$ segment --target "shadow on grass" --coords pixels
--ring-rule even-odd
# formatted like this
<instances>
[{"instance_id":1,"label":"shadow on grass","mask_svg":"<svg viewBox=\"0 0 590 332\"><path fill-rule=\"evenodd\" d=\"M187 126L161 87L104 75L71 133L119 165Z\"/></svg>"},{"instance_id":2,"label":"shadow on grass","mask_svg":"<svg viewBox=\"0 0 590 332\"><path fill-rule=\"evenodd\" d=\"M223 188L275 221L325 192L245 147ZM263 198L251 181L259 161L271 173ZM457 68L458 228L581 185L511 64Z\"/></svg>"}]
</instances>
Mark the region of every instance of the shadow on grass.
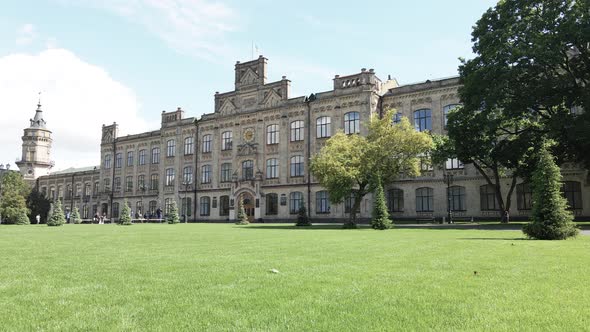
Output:
<instances>
[{"instance_id":1,"label":"shadow on grass","mask_svg":"<svg viewBox=\"0 0 590 332\"><path fill-rule=\"evenodd\" d=\"M303 226L283 225L285 226L279 225L250 225L242 228L247 229L251 229L284 230L347 230L340 225L321 225ZM366 228L362 226L358 228Z\"/></svg>"},{"instance_id":2,"label":"shadow on grass","mask_svg":"<svg viewBox=\"0 0 590 332\"><path fill-rule=\"evenodd\" d=\"M529 241L531 240L526 238L520 237L522 238L458 238L458 240L493 240L510 241Z\"/></svg>"}]
</instances>

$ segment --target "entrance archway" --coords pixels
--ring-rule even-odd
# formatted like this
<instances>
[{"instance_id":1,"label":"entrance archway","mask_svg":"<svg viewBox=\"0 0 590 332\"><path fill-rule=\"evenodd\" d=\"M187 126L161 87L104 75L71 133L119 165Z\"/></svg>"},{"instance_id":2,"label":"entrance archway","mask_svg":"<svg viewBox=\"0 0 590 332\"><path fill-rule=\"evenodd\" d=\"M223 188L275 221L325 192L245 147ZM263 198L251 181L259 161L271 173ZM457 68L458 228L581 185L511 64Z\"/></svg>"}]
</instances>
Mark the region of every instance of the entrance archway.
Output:
<instances>
[{"instance_id":1,"label":"entrance archway","mask_svg":"<svg viewBox=\"0 0 590 332\"><path fill-rule=\"evenodd\" d=\"M248 217L249 221L253 221L255 212L255 202L254 198L251 194L247 192L242 192L244 193L240 194L241 198L243 199L244 209Z\"/></svg>"}]
</instances>

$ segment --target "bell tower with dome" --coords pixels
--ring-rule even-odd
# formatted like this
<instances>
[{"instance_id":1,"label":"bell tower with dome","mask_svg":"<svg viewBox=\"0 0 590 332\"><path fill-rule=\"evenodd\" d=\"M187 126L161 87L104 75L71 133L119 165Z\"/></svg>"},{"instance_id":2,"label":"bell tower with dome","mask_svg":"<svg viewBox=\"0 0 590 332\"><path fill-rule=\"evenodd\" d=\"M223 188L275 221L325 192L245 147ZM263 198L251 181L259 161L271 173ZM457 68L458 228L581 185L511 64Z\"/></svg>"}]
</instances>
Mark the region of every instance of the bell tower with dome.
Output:
<instances>
[{"instance_id":1,"label":"bell tower with dome","mask_svg":"<svg viewBox=\"0 0 590 332\"><path fill-rule=\"evenodd\" d=\"M34 118L30 120L30 126L24 130L22 138L22 153L21 160L16 162L22 175L26 181L32 182L40 176L48 175L50 170L55 163L50 159L51 155L52 140L51 136L52 132L46 128L46 122L43 118L43 114L40 100L39 100Z\"/></svg>"}]
</instances>

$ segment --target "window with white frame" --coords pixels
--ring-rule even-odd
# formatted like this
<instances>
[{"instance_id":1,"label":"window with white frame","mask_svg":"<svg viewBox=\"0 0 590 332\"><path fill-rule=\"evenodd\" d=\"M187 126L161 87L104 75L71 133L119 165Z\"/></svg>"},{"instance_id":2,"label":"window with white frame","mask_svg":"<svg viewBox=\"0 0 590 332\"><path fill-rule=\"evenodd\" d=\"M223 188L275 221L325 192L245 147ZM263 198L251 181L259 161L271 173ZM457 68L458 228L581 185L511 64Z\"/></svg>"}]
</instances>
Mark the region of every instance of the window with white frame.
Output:
<instances>
[{"instance_id":1,"label":"window with white frame","mask_svg":"<svg viewBox=\"0 0 590 332\"><path fill-rule=\"evenodd\" d=\"M167 141L167 145L166 154L167 157L174 157L175 155L176 146L175 141L176 140L172 139Z\"/></svg>"},{"instance_id":2,"label":"window with white frame","mask_svg":"<svg viewBox=\"0 0 590 332\"><path fill-rule=\"evenodd\" d=\"M299 155L291 157L290 162L290 176L293 177L299 177L304 176L304 160L303 156Z\"/></svg>"},{"instance_id":3,"label":"window with white frame","mask_svg":"<svg viewBox=\"0 0 590 332\"><path fill-rule=\"evenodd\" d=\"M201 168L201 183L205 184L210 183L211 183L211 165L203 165Z\"/></svg>"},{"instance_id":4,"label":"window with white frame","mask_svg":"<svg viewBox=\"0 0 590 332\"><path fill-rule=\"evenodd\" d=\"M359 112L349 112L344 115L344 130L345 134L355 134L360 133L360 116Z\"/></svg>"},{"instance_id":5,"label":"window with white frame","mask_svg":"<svg viewBox=\"0 0 590 332\"><path fill-rule=\"evenodd\" d=\"M232 164L230 163L223 163L221 166L221 174L220 181L223 182L230 182L232 174L231 175L232 169Z\"/></svg>"},{"instance_id":6,"label":"window with white frame","mask_svg":"<svg viewBox=\"0 0 590 332\"><path fill-rule=\"evenodd\" d=\"M202 145L202 153L210 153L212 148L212 135L208 134L203 136Z\"/></svg>"},{"instance_id":7,"label":"window with white frame","mask_svg":"<svg viewBox=\"0 0 590 332\"><path fill-rule=\"evenodd\" d=\"M316 120L316 137L319 138L327 138L331 137L331 118L327 116L321 116L323 117L318 117Z\"/></svg>"},{"instance_id":8,"label":"window with white frame","mask_svg":"<svg viewBox=\"0 0 590 332\"><path fill-rule=\"evenodd\" d=\"M267 160L266 165L266 177L267 179L271 179L278 178L279 174L279 163L278 159L274 158L272 158Z\"/></svg>"},{"instance_id":9,"label":"window with white frame","mask_svg":"<svg viewBox=\"0 0 590 332\"><path fill-rule=\"evenodd\" d=\"M267 145L278 144L279 142L279 125L277 124L272 124L267 126L266 130L267 138L266 143Z\"/></svg>"},{"instance_id":10,"label":"window with white frame","mask_svg":"<svg viewBox=\"0 0 590 332\"><path fill-rule=\"evenodd\" d=\"M194 150L193 137L191 136L184 138L184 155L192 155Z\"/></svg>"},{"instance_id":11,"label":"window with white frame","mask_svg":"<svg viewBox=\"0 0 590 332\"><path fill-rule=\"evenodd\" d=\"M428 130L432 130L432 124L431 113L432 113L430 109L419 109L421 110L416 110L414 113L414 122L415 130L420 131L420 132Z\"/></svg>"},{"instance_id":12,"label":"window with white frame","mask_svg":"<svg viewBox=\"0 0 590 332\"><path fill-rule=\"evenodd\" d=\"M232 133L231 131L227 131L222 133L221 149L224 151L227 150L231 150L232 148Z\"/></svg>"},{"instance_id":13,"label":"window with white frame","mask_svg":"<svg viewBox=\"0 0 590 332\"><path fill-rule=\"evenodd\" d=\"M174 168L167 168L165 171L165 176L166 174L165 181L166 186L172 186L174 185L175 177L175 172Z\"/></svg>"},{"instance_id":14,"label":"window with white frame","mask_svg":"<svg viewBox=\"0 0 590 332\"><path fill-rule=\"evenodd\" d=\"M300 141L304 140L304 121L300 120L295 121L291 122L290 127L290 140L291 142Z\"/></svg>"}]
</instances>

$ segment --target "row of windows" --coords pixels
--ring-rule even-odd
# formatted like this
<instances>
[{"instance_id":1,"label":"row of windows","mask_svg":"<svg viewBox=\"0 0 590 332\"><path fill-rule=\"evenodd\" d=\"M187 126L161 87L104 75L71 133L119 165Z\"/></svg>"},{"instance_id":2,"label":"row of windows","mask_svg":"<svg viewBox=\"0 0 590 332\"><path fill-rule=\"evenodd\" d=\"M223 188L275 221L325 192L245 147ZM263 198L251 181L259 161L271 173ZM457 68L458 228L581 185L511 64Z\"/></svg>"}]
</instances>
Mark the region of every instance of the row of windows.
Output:
<instances>
[{"instance_id":1,"label":"row of windows","mask_svg":"<svg viewBox=\"0 0 590 332\"><path fill-rule=\"evenodd\" d=\"M415 130L420 131L432 130L432 109L420 109L413 112ZM448 116L450 112L461 104L450 104L443 107L443 113L444 127L446 128L448 120ZM401 121L402 115L401 113L395 113L392 119L393 123L398 123Z\"/></svg>"},{"instance_id":2,"label":"row of windows","mask_svg":"<svg viewBox=\"0 0 590 332\"><path fill-rule=\"evenodd\" d=\"M172 139L167 141L166 146L166 157L174 157L176 153L176 141ZM184 141L184 155L190 155L194 153L193 137L187 137ZM157 164L160 162L160 147L154 147L151 151L151 164ZM144 149L138 151L137 165L145 165L147 161L146 158L147 151ZM114 166L116 168L121 168L123 164L123 153L115 153ZM126 166L130 167L134 165L134 151L128 151L126 158ZM104 169L111 169L112 156L108 153L104 158Z\"/></svg>"},{"instance_id":3,"label":"row of windows","mask_svg":"<svg viewBox=\"0 0 590 332\"><path fill-rule=\"evenodd\" d=\"M569 209L582 209L581 188L581 182L567 181L562 184L562 193L568 203ZM416 204L416 212L434 212L434 192L433 188L423 187L415 190ZM459 186L453 186L448 189L447 199L451 209L454 211L466 211L466 198L465 187ZM497 201L494 187L488 184L480 187L480 209L483 211L492 211L500 209ZM518 210L530 210L532 206L532 189L528 183L517 184L517 206ZM388 207L391 212L404 212L404 194L402 189L392 189L388 191Z\"/></svg>"}]
</instances>

